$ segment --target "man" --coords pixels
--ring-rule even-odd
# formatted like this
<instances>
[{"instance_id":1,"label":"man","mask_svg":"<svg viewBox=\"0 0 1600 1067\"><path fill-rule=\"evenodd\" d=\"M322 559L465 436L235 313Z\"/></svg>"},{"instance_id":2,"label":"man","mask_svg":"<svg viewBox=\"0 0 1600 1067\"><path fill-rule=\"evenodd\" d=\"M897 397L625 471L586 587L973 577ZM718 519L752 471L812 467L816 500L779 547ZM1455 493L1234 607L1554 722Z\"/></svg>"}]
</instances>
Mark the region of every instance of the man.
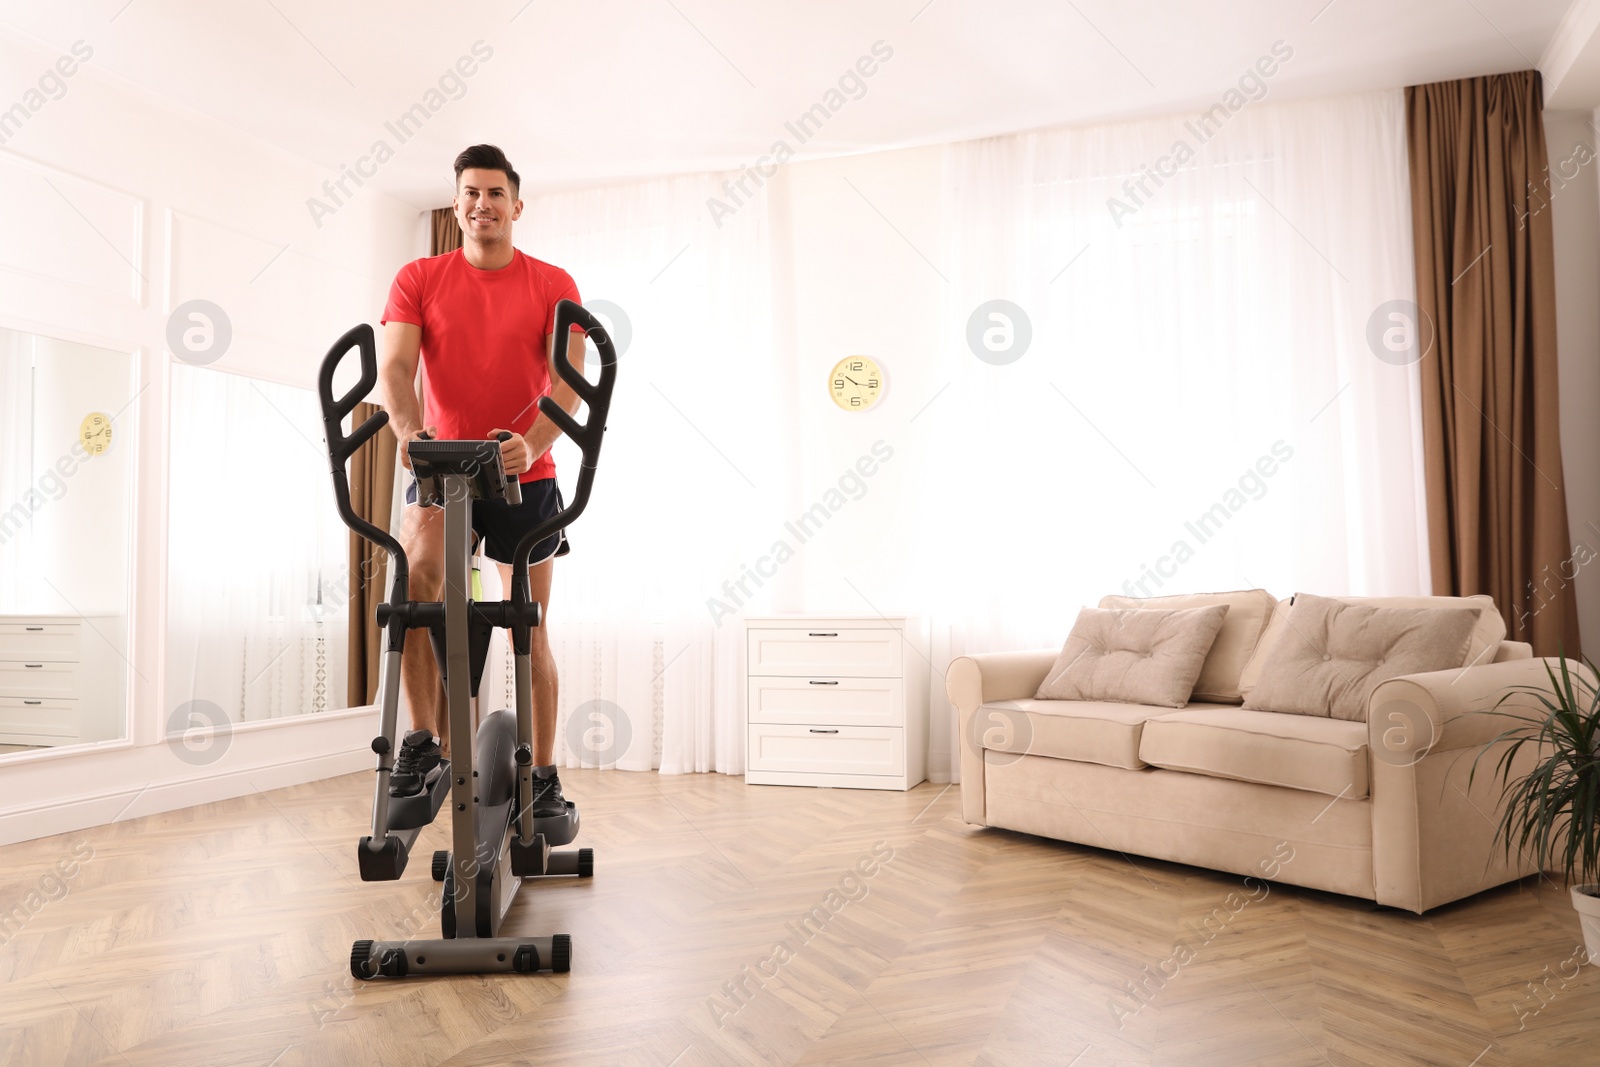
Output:
<instances>
[{"instance_id":1,"label":"man","mask_svg":"<svg viewBox=\"0 0 1600 1067\"><path fill-rule=\"evenodd\" d=\"M504 429L512 435L499 446L506 475L520 479L523 504L474 501L472 525L509 590L512 553L522 535L562 507L550 448L561 431L537 410L537 400L547 393L568 412L575 412L580 401L564 381L551 381L549 358L555 306L562 299L580 300L578 290L567 272L523 254L512 245L512 227L522 210L518 174L498 146L476 144L455 159L456 191L453 208L464 239L460 250L408 263L395 278L384 314L380 378L383 400L408 470L405 444L426 432L438 439L493 439ZM405 736L391 778L392 796L412 796L431 786L450 747L441 683L429 641L408 641L401 666L413 727ZM535 776L532 808L537 817L560 815L566 810L553 756L558 687L545 624L532 630L532 689ZM443 581L443 510L415 506L415 484L409 488L400 538L411 564L411 595L418 600L439 600ZM548 624L553 559L569 550L560 532L535 547L528 567L532 598L542 604ZM418 407L415 385L419 362L425 366L426 427ZM584 334L575 331L568 339L570 360L582 369Z\"/></svg>"}]
</instances>

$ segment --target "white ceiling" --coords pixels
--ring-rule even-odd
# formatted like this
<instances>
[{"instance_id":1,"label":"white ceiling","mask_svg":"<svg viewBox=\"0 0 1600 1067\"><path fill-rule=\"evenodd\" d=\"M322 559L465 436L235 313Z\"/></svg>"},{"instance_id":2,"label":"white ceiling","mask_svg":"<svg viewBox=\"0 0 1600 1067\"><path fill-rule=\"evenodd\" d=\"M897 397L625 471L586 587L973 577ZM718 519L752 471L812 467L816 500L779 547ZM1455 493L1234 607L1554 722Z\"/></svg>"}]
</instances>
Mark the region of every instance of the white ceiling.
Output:
<instances>
[{"instance_id":1,"label":"white ceiling","mask_svg":"<svg viewBox=\"0 0 1600 1067\"><path fill-rule=\"evenodd\" d=\"M380 138L397 150L372 183L419 208L448 200L451 159L462 146L487 139L505 147L530 190L592 184L673 172L734 168L756 161L779 137L797 143L783 125L813 105L880 39L894 54L801 151L817 156L948 141L1042 126L1186 110L1213 104L1274 41L1286 41L1295 54L1269 82L1274 99L1389 87L1537 66L1569 0L930 0L586 0L486 0L458 7L431 0L95 0L76 3L0 0L0 22L31 43L63 51L80 38L94 46L93 69L204 113L330 169L356 162ZM465 94L431 115L420 135L403 144L386 128L480 39L494 54L465 84Z\"/></svg>"}]
</instances>

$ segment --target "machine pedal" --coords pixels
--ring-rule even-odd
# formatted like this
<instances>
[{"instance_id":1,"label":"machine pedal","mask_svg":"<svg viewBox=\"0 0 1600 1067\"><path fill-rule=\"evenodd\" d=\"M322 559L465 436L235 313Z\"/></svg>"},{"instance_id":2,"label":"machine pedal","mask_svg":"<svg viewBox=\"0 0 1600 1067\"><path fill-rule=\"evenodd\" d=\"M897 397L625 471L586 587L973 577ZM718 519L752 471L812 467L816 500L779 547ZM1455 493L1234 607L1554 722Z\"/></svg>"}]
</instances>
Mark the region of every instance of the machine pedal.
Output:
<instances>
[{"instance_id":1,"label":"machine pedal","mask_svg":"<svg viewBox=\"0 0 1600 1067\"><path fill-rule=\"evenodd\" d=\"M440 762L438 774L429 790L412 797L390 798L388 810L388 829L393 831L417 829L430 825L449 798L451 765L449 760Z\"/></svg>"},{"instance_id":2,"label":"machine pedal","mask_svg":"<svg viewBox=\"0 0 1600 1067\"><path fill-rule=\"evenodd\" d=\"M577 836L579 829L579 815L575 802L568 800L566 804L567 811L564 815L548 817L534 817L534 834L542 835L550 846L554 847L568 844Z\"/></svg>"}]
</instances>

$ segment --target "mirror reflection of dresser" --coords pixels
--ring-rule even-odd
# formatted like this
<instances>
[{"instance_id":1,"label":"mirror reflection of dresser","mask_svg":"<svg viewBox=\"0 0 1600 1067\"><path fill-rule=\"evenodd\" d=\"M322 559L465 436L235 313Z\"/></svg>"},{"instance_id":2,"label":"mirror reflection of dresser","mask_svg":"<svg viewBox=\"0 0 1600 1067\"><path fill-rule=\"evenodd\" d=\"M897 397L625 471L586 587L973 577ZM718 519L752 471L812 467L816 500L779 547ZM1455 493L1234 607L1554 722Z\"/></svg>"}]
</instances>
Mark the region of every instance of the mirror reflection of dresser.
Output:
<instances>
[{"instance_id":1,"label":"mirror reflection of dresser","mask_svg":"<svg viewBox=\"0 0 1600 1067\"><path fill-rule=\"evenodd\" d=\"M121 681L126 667L119 650L126 646L121 615L0 615L0 746L50 747L115 739L123 735L123 701Z\"/></svg>"},{"instance_id":2,"label":"mirror reflection of dresser","mask_svg":"<svg viewBox=\"0 0 1600 1067\"><path fill-rule=\"evenodd\" d=\"M128 647L133 491L137 437L133 355L17 330L0 329L0 754L120 739L127 736Z\"/></svg>"}]
</instances>

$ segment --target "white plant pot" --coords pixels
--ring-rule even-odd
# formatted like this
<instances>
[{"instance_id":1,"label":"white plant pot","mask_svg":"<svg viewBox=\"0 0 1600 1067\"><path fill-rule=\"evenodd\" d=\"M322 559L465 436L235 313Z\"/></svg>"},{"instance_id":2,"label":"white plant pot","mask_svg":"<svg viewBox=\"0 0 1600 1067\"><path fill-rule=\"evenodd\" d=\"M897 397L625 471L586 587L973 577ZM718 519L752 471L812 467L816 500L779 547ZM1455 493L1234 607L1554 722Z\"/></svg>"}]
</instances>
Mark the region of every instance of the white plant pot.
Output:
<instances>
[{"instance_id":1,"label":"white plant pot","mask_svg":"<svg viewBox=\"0 0 1600 1067\"><path fill-rule=\"evenodd\" d=\"M1579 915L1590 963L1600 964L1600 894L1600 885L1590 884L1572 887L1570 891L1573 904Z\"/></svg>"}]
</instances>

